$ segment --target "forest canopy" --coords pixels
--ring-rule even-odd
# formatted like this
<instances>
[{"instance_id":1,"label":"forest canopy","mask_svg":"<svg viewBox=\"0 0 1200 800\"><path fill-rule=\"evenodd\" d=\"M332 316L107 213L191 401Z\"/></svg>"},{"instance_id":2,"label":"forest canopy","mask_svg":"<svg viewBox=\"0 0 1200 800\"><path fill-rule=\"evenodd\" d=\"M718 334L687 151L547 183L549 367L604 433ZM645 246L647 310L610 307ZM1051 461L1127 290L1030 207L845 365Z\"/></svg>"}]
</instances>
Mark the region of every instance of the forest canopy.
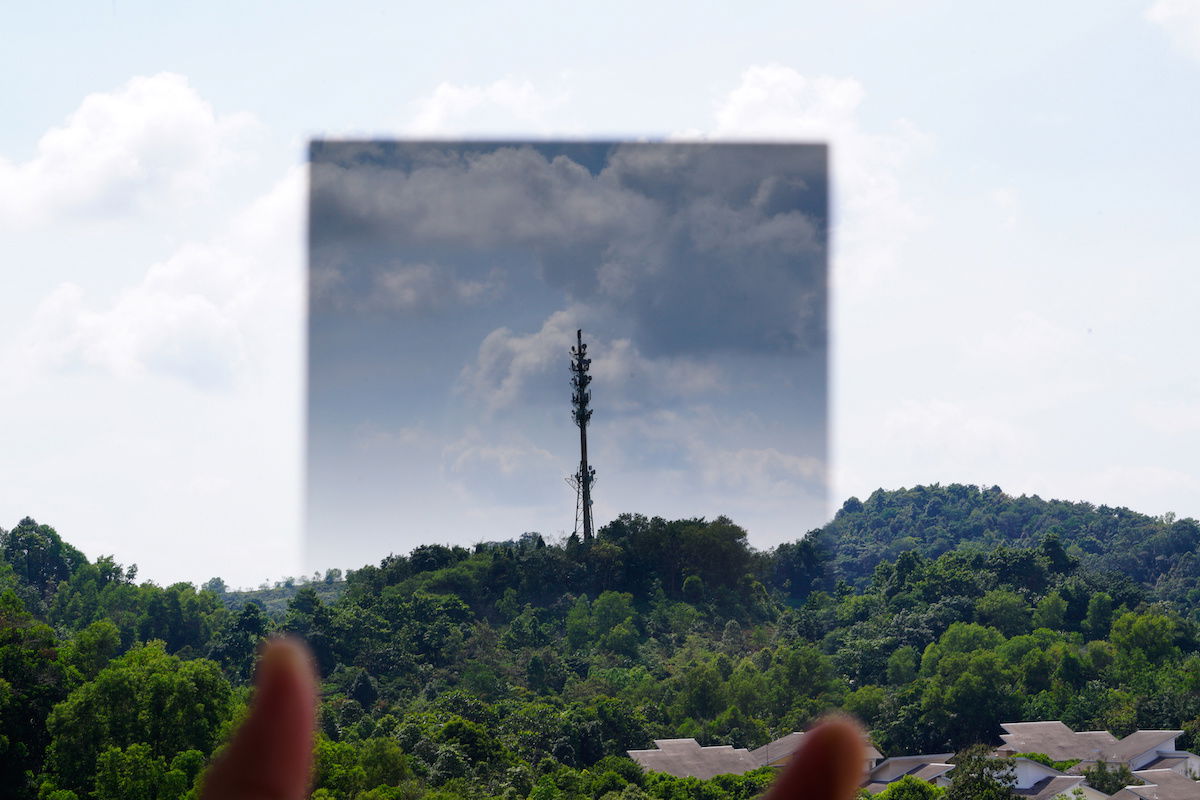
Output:
<instances>
[{"instance_id":1,"label":"forest canopy","mask_svg":"<svg viewBox=\"0 0 1200 800\"><path fill-rule=\"evenodd\" d=\"M322 687L314 798L512 798L615 800L755 797L772 780L770 769L703 781L644 773L625 753L660 738L693 737L703 743L755 748L839 708L861 717L884 755L958 751L997 741L1000 722L1059 719L1078 730L1183 729L1180 748L1200 748L1200 526L1193 519L1151 518L1125 509L1006 495L997 488L937 484L849 499L828 525L766 552L750 547L746 531L729 518L669 520L625 513L599 530L595 540L550 542L536 533L468 548L431 543L350 572L285 581L260 591L232 592L219 580L158 586L108 555L89 560L49 526L27 518L0 533L0 783L21 798L194 798L205 765L245 712L257 649L265 635L286 631L305 638L318 658Z\"/></svg>"}]
</instances>

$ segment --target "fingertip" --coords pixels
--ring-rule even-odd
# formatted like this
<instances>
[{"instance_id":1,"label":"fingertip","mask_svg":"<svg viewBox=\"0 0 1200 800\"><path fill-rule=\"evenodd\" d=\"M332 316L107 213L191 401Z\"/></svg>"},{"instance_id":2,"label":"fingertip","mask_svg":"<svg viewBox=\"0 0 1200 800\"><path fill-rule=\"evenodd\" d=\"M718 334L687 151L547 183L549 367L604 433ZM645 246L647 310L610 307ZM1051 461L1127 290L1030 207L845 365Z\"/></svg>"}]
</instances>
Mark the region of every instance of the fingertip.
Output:
<instances>
[{"instance_id":1,"label":"fingertip","mask_svg":"<svg viewBox=\"0 0 1200 800\"><path fill-rule=\"evenodd\" d=\"M769 795L770 800L852 800L864 778L866 762L866 732L854 718L839 714L827 717L805 734L798 749L776 782Z\"/></svg>"},{"instance_id":2,"label":"fingertip","mask_svg":"<svg viewBox=\"0 0 1200 800\"><path fill-rule=\"evenodd\" d=\"M293 684L303 687L313 687L316 683L316 671L311 652L302 640L289 635L271 637L264 642L256 670L256 687L260 690L272 688L281 682Z\"/></svg>"},{"instance_id":3,"label":"fingertip","mask_svg":"<svg viewBox=\"0 0 1200 800\"><path fill-rule=\"evenodd\" d=\"M272 638L264 642L255 675L255 692L248 717L206 776L203 797L209 800L239 800L243 798L269 798L273 800L298 800L306 795L311 771L317 700L317 674L310 651L300 639L286 636Z\"/></svg>"}]
</instances>

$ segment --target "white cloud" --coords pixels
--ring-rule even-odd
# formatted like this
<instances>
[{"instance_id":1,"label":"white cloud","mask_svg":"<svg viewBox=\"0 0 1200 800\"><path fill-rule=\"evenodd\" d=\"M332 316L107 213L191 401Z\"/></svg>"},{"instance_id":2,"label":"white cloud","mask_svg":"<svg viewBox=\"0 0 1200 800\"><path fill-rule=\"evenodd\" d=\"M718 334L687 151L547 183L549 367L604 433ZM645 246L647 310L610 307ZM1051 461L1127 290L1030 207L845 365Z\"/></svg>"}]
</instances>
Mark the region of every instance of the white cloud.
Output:
<instances>
[{"instance_id":1,"label":"white cloud","mask_svg":"<svg viewBox=\"0 0 1200 800\"><path fill-rule=\"evenodd\" d=\"M89 94L64 123L43 134L31 159L17 164L0 158L0 225L16 227L42 223L65 216L117 218L135 211L193 202L210 194L214 176L246 156L247 135L257 128L253 116L245 113L219 114L178 74L162 73L147 77L135 77L115 91Z\"/></svg>"},{"instance_id":2,"label":"white cloud","mask_svg":"<svg viewBox=\"0 0 1200 800\"><path fill-rule=\"evenodd\" d=\"M164 292L145 284L125 292L108 308L94 311L86 306L83 289L71 282L58 287L35 311L32 324L25 336L26 354L31 366L69 370L91 368L103 370L118 378L129 378L151 372L174 375L202 387L226 386L245 365L246 353L236 325L215 304L201 294Z\"/></svg>"},{"instance_id":3,"label":"white cloud","mask_svg":"<svg viewBox=\"0 0 1200 800\"><path fill-rule=\"evenodd\" d=\"M504 131L513 131L545 133L554 127L552 120L555 114L569 99L571 93L564 89L550 95L544 93L528 80L521 81L506 76L485 86L444 82L438 85L431 94L414 102L411 120L402 128L406 134L417 136L445 136L487 130L494 134Z\"/></svg>"},{"instance_id":4,"label":"white cloud","mask_svg":"<svg viewBox=\"0 0 1200 800\"><path fill-rule=\"evenodd\" d=\"M260 577L261 564L277 574L290 570L298 555L303 366L303 217L306 168L297 167L252 203L231 211L219 233L196 237L146 269L139 280L112 294L64 283L37 304L4 355L14 379L6 388L5 404L29 431L14 431L10 449L26 455L0 467L0 479L11 488L1 511L12 520L31 509L91 555L114 552L120 560L137 560L147 580L203 580L216 573L241 586ZM213 546L188 553L171 542L206 541ZM38 443L55 430L60 444L46 449ZM163 520L171 520L171 540L163 544Z\"/></svg>"},{"instance_id":5,"label":"white cloud","mask_svg":"<svg viewBox=\"0 0 1200 800\"><path fill-rule=\"evenodd\" d=\"M545 320L538 331L530 334L518 334L506 327L493 330L481 342L475 362L464 367L460 375L457 390L483 402L487 412L513 407L527 397L531 384L547 381L552 372L565 383L567 351L563 344L575 341L575 329L587 326L594 314L584 307L576 306L568 309L555 312Z\"/></svg>"},{"instance_id":6,"label":"white cloud","mask_svg":"<svg viewBox=\"0 0 1200 800\"><path fill-rule=\"evenodd\" d=\"M1200 0L1157 0L1145 12L1146 19L1162 28L1176 47L1193 57L1200 58Z\"/></svg>"},{"instance_id":7,"label":"white cloud","mask_svg":"<svg viewBox=\"0 0 1200 800\"><path fill-rule=\"evenodd\" d=\"M904 190L902 176L915 156L928 148L929 139L906 120L898 120L885 131L870 131L861 121L860 106L867 94L860 82L851 78L810 77L782 65L760 65L744 70L739 84L719 103L711 138L759 138L830 143L831 195L833 209L833 279L839 285L854 287L874 286L899 263L904 243L925 223L916 203ZM678 138L694 138L695 132L682 134Z\"/></svg>"},{"instance_id":8,"label":"white cloud","mask_svg":"<svg viewBox=\"0 0 1200 800\"><path fill-rule=\"evenodd\" d=\"M556 390L565 396L567 382L566 368L569 347L574 344L576 328L588 328L603 315L588 306L578 305L550 314L536 333L518 334L507 328L494 329L481 343L475 361L462 369L457 389L470 397L481 399L489 413L531 402ZM604 392L606 408L623 411L651 408L667 400L713 396L726 391L719 366L710 360L685 357L645 357L629 338L608 339L590 333L586 339L594 388Z\"/></svg>"},{"instance_id":9,"label":"white cloud","mask_svg":"<svg viewBox=\"0 0 1200 800\"><path fill-rule=\"evenodd\" d=\"M25 368L31 372L96 370L117 377L168 376L202 389L228 388L249 371L266 369L268 361L280 355L274 344L299 308L300 242L303 170L295 169L278 185L232 220L226 232L212 241L185 243L166 259L151 266L140 283L120 291L112 302L90 302L84 290L74 283L63 283L38 305L21 340Z\"/></svg>"}]
</instances>

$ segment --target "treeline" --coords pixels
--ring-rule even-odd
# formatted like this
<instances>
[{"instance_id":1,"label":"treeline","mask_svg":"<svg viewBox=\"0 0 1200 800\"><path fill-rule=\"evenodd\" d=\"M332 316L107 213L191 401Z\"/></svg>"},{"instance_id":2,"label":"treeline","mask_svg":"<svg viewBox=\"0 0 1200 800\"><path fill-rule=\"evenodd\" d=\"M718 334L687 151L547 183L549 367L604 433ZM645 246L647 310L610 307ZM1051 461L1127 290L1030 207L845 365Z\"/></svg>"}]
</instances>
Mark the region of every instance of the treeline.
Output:
<instances>
[{"instance_id":1,"label":"treeline","mask_svg":"<svg viewBox=\"0 0 1200 800\"><path fill-rule=\"evenodd\" d=\"M751 748L808 724L833 708L859 714L884 754L942 752L997 741L1000 721L1058 718L1078 729L1183 728L1182 747L1200 747L1200 643L1195 596L1163 597L1164 585L1189 579L1171 558L1131 578L1107 571L1112 547L1136 528L1148 536L1138 547L1177 547L1194 523L1070 506L1078 517L1059 518L1056 504L966 487L928 487L851 500L826 529L765 553L748 547L745 531L728 519L671 521L625 514L600 530L595 541L549 544L537 534L471 548L428 545L347 574L335 598L323 583L296 587L277 614L253 602L229 609L213 587L137 585L135 572L104 556L91 563L48 527L27 519L0 536L0 782L20 798L194 798L202 768L244 712L257 646L272 631L304 636L317 656L323 682L315 798L493 798L555 800L750 798L763 792L771 772L702 781L643 774L624 752L670 736ZM926 536L883 558L866 559L864 541L890 547L884 528L903 539L938 523L949 534ZM1032 529L1013 529L1002 500Z\"/></svg>"}]
</instances>

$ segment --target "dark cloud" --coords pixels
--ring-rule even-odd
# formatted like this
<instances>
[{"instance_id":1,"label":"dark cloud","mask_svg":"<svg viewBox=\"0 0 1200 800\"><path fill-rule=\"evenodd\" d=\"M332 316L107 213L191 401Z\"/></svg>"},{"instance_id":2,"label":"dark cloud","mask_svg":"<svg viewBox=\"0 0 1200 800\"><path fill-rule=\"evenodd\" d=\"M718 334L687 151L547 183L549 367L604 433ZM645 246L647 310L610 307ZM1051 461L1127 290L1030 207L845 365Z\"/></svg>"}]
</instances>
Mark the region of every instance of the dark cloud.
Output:
<instances>
[{"instance_id":1,"label":"dark cloud","mask_svg":"<svg viewBox=\"0 0 1200 800\"><path fill-rule=\"evenodd\" d=\"M545 281L576 303L624 318L634 345L647 357L694 355L721 351L791 353L819 350L825 346L827 192L826 151L823 146L683 144L576 145L322 142L312 148L311 238L323 247L350 247L364 240L392 243L401 253L451 247L467 251L524 250L535 258Z\"/></svg>"}]
</instances>

